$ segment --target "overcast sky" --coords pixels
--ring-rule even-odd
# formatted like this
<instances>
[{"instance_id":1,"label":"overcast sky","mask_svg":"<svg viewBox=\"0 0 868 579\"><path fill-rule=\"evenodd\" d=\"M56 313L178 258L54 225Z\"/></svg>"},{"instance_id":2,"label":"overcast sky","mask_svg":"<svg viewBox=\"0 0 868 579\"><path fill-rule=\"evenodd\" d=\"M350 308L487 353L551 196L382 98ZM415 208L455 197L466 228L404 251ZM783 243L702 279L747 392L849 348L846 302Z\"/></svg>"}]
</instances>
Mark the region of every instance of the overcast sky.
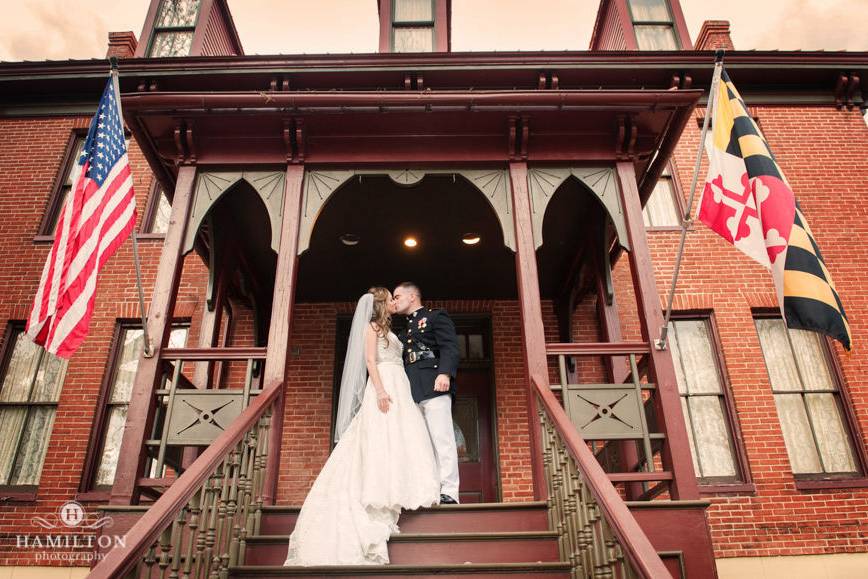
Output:
<instances>
[{"instance_id":1,"label":"overcast sky","mask_svg":"<svg viewBox=\"0 0 868 579\"><path fill-rule=\"evenodd\" d=\"M868 0L681 0L690 33L694 40L705 19L728 19L732 25L732 37L736 49L868 50ZM376 52L378 30L375 0L228 0L246 54L278 54L340 52ZM149 2L145 0L35 0L22 1L2 0L3 17L0 21L0 60L32 60L104 57L108 31L132 30L139 37ZM599 0L453 0L453 50L587 50Z\"/></svg>"}]
</instances>

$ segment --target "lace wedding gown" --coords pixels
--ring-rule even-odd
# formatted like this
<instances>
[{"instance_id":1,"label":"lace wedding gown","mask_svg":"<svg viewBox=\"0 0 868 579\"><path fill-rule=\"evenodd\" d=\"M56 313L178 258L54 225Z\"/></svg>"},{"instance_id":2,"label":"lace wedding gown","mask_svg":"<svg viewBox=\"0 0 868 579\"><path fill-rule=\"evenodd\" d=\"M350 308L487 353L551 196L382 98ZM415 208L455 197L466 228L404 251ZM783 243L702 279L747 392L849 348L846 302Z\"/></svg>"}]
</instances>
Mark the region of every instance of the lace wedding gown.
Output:
<instances>
[{"instance_id":1,"label":"lace wedding gown","mask_svg":"<svg viewBox=\"0 0 868 579\"><path fill-rule=\"evenodd\" d=\"M375 389L369 377L360 409L343 434L314 483L303 505L290 540L286 566L389 564L387 545L390 534L398 532L397 521L402 509L415 509L435 504L439 501L440 487L433 450L425 422L410 393L410 386L403 367L401 343L394 334L388 333L388 344L378 337L377 367L384 387L393 401L385 415L378 409Z\"/></svg>"}]
</instances>

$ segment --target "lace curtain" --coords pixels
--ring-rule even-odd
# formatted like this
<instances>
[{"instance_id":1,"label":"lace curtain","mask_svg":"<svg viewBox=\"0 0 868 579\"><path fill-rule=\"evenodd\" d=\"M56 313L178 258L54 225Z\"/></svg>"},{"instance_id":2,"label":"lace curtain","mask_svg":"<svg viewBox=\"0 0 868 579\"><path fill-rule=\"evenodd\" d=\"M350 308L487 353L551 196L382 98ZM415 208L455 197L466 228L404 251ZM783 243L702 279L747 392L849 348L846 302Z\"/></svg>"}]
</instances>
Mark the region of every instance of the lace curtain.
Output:
<instances>
[{"instance_id":1,"label":"lace curtain","mask_svg":"<svg viewBox=\"0 0 868 579\"><path fill-rule=\"evenodd\" d=\"M792 469L795 474L832 473L851 473L857 470L851 441L846 425L838 389L827 362L821 336L815 332L787 329L782 319L756 319L756 324Z\"/></svg>"},{"instance_id":2,"label":"lace curtain","mask_svg":"<svg viewBox=\"0 0 868 579\"><path fill-rule=\"evenodd\" d=\"M671 322L669 336L678 385L696 473L699 478L726 478L733 479L738 476L732 439L728 426L723 387L714 351L709 322L705 319L690 320L675 320Z\"/></svg>"},{"instance_id":3,"label":"lace curtain","mask_svg":"<svg viewBox=\"0 0 868 579\"><path fill-rule=\"evenodd\" d=\"M19 329L13 335L14 343L0 392L0 401L9 403L0 408L0 485L34 485L38 484L55 414L56 406L66 370L67 362L50 354L25 337Z\"/></svg>"}]
</instances>

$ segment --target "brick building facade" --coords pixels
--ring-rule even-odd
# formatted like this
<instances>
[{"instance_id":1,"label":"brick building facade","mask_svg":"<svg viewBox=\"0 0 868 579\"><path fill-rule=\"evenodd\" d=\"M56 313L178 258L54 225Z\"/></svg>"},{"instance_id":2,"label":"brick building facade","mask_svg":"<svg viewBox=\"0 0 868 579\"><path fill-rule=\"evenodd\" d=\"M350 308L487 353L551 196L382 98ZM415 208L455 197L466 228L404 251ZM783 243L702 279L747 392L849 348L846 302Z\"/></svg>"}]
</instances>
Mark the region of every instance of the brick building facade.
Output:
<instances>
[{"instance_id":1,"label":"brick building facade","mask_svg":"<svg viewBox=\"0 0 868 579\"><path fill-rule=\"evenodd\" d=\"M863 344L868 340L868 297L862 283L868 258L868 129L860 110L867 53L730 53L730 73L767 138L810 223L849 316L854 346L850 353L825 338L818 343L822 357L807 363L828 369L838 414L812 414L822 425L810 424L820 469L795 471L779 413L787 394L773 387L768 365L776 363L756 326L776 315L776 298L769 273L701 225L691 226L674 306L675 319L701 323L712 348L708 367L718 376L721 425L729 439L707 452L732 464L733 476L698 476L698 495L688 499L708 502L706 516L719 577L800 576L854 577L868 566L868 463L868 389L859 378L868 366ZM0 576L31 572L85 573L89 546L54 549L79 555L78 560L40 558L40 550L15 544L22 533L39 534L33 517L50 517L62 504L75 499L91 512L116 499L118 488L94 483L101 455L107 453L106 430L124 329L140 327L131 245L126 242L101 274L90 335L65 368L55 399L33 400L50 418L43 426L41 444L12 429L15 398L0 391L10 435L17 438L0 490ZM75 136L87 127L107 62L0 63L0 170L0 323L4 326L1 373L5 381L21 353L16 338L29 309L51 241L48 216L62 187ZM121 57L122 94L134 96L248 90L254 94L325 90L346 81L348 91L381 86L386 72L376 68L377 55L320 78L316 69L336 65L318 57L287 62L244 56L225 2L204 0L186 52L154 54L162 2L154 0L138 47L131 34L111 33L108 54ZM158 214L161 194L170 199L181 167L263 169L288 161L315 171L321 161L329 169L341 158L368 171L368 160L350 151L316 139L331 128L284 105L291 122L269 142L250 141L251 151L262 145L261 163L243 151L218 149L221 132L193 111L166 105L166 128L147 124L157 101L136 105L131 97L129 150L141 224L139 238L145 296L152 296L170 219ZM341 317L352 313L355 292L372 281L351 282L318 299L320 266L301 255L286 356L282 434L273 500L276 505L299 505L329 453ZM602 0L589 54L533 53L533 91L587 89L586 72L598 66L603 84L619 90L707 90L713 48L732 48L726 22L707 22L695 44L688 37L677 0L669 0L669 28L657 61L641 53L644 21L625 0ZM637 123L640 149L644 132L656 130L654 147L672 141L671 162L655 188L641 183L655 163L628 150L588 155L558 140L548 119L522 120L521 106L502 105L520 120L492 138L500 158L479 144L483 165L520 161L533 168L536 143L556 142L536 159L542 168L571 158L586 162L635 161L646 209L647 244L662 310L681 232L678 214L686 204L704 108L696 95L676 135ZM529 429L527 313L516 291L485 291L464 298L448 287L430 303L490 323L491 431L498 503L535 500L533 437ZM186 345L261 348L270 318L258 302L271 288L251 288L229 275L221 302L232 315L210 344L201 328L208 323L210 291L208 252L214 245L213 221L205 244L186 254L170 317L186 329ZM593 290L578 293L565 331L557 300L544 288L554 264L539 250L542 319L546 344L615 342L601 320L600 294ZM393 65L411 92L456 91L477 81L441 70L472 56L448 53L449 1L436 0L431 18L431 56ZM639 275L623 253L613 252L612 285L621 342L648 342L632 276ZM395 167L455 166L475 160L466 150L452 159L424 140ZM602 356L578 363L572 375L578 383L606 382L606 362ZM510 73L485 72L498 87L525 73L508 54L469 66L500 65ZM381 52L397 52L397 21L381 20ZM244 382L243 364L226 362L222 387L240 387ZM618 72L618 57L650 72L638 79ZM832 472L822 463L826 452L853 465L844 472ZM227 90L220 75L260 75ZM182 64L203 68L205 89L196 86ZM19 454L27 450L45 455L34 471ZM549 381L559 383L557 357L548 357ZM517 276L522 265L504 252L507 272ZM239 135L237 119L231 119L225 139ZM213 111L249 105L215 101ZM661 200L670 190L677 219ZM558 226L540 218L542 235L555 230ZM321 248L314 219L311 252ZM615 486L623 497L632 499L629 483ZM244 262L241 277L264 267ZM400 271L381 283L395 283L405 277ZM667 488L655 499L679 498ZM393 66L392 55L379 55L386 68ZM844 439L850 450L827 449ZM359 196L367 178L358 172ZM249 88L265 78L271 85Z\"/></svg>"}]
</instances>

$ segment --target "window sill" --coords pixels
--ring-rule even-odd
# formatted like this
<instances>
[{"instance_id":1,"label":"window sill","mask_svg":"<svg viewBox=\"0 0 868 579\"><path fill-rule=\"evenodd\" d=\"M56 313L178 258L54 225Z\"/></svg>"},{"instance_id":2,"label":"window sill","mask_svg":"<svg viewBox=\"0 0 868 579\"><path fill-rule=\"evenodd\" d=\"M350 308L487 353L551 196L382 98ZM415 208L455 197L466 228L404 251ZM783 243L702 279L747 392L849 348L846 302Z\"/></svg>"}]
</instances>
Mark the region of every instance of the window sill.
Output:
<instances>
[{"instance_id":1,"label":"window sill","mask_svg":"<svg viewBox=\"0 0 868 579\"><path fill-rule=\"evenodd\" d=\"M861 477L859 478L849 478L828 480L796 480L795 485L797 490L804 491L834 489L863 488L868 488L868 478Z\"/></svg>"},{"instance_id":2,"label":"window sill","mask_svg":"<svg viewBox=\"0 0 868 579\"><path fill-rule=\"evenodd\" d=\"M91 490L93 491L80 492L75 495L75 500L81 502L100 502L104 503L109 501L111 492L107 490L104 491L100 490Z\"/></svg>"},{"instance_id":3,"label":"window sill","mask_svg":"<svg viewBox=\"0 0 868 579\"><path fill-rule=\"evenodd\" d=\"M166 236L161 233L137 233L137 239L142 240L164 240Z\"/></svg>"},{"instance_id":4,"label":"window sill","mask_svg":"<svg viewBox=\"0 0 868 579\"><path fill-rule=\"evenodd\" d=\"M31 503L35 502L37 493L36 490L23 490L19 491L0 491L0 504L9 503Z\"/></svg>"},{"instance_id":5,"label":"window sill","mask_svg":"<svg viewBox=\"0 0 868 579\"><path fill-rule=\"evenodd\" d=\"M699 485L699 491L701 495L734 494L756 494L757 490L755 485L752 483L733 483L731 484L722 483L718 484Z\"/></svg>"},{"instance_id":6,"label":"window sill","mask_svg":"<svg viewBox=\"0 0 868 579\"><path fill-rule=\"evenodd\" d=\"M39 234L41 235L36 235L33 239L33 243L53 243L54 239L54 235L45 235Z\"/></svg>"},{"instance_id":7,"label":"window sill","mask_svg":"<svg viewBox=\"0 0 868 579\"><path fill-rule=\"evenodd\" d=\"M664 232L681 231L682 227L681 225L674 225L670 226L646 226L646 231L653 232Z\"/></svg>"}]
</instances>

